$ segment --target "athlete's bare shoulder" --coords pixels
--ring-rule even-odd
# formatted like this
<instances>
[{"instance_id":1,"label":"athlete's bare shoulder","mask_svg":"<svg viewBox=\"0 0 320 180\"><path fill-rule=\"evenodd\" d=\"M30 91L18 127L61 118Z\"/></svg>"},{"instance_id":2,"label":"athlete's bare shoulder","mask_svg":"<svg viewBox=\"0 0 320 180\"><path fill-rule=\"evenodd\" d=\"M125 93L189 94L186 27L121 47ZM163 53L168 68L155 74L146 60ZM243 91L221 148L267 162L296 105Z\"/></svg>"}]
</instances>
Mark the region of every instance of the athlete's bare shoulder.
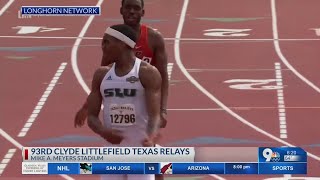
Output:
<instances>
[{"instance_id":1,"label":"athlete's bare shoulder","mask_svg":"<svg viewBox=\"0 0 320 180\"><path fill-rule=\"evenodd\" d=\"M156 67L154 67L154 66L149 63L145 61L141 60L140 71L142 70L143 71L147 70L151 70Z\"/></svg>"},{"instance_id":2,"label":"athlete's bare shoulder","mask_svg":"<svg viewBox=\"0 0 320 180\"><path fill-rule=\"evenodd\" d=\"M161 80L162 81L160 73L156 67L146 62L142 61L141 64L139 74L140 80L143 86L145 87L149 85L150 84L161 84Z\"/></svg>"},{"instance_id":3,"label":"athlete's bare shoulder","mask_svg":"<svg viewBox=\"0 0 320 180\"><path fill-rule=\"evenodd\" d=\"M163 37L160 31L157 30L149 26L148 27L148 32L149 38L156 39L163 39Z\"/></svg>"},{"instance_id":4,"label":"athlete's bare shoulder","mask_svg":"<svg viewBox=\"0 0 320 180\"><path fill-rule=\"evenodd\" d=\"M94 74L93 81L92 83L95 83L100 84L103 79L107 73L108 73L111 68L113 64L111 64L107 66L101 66L97 69L96 70Z\"/></svg>"},{"instance_id":5,"label":"athlete's bare shoulder","mask_svg":"<svg viewBox=\"0 0 320 180\"><path fill-rule=\"evenodd\" d=\"M153 28L148 26L148 34L149 42L151 43L152 47L152 49L156 49L158 47L163 45L164 43L164 39L161 33L157 30Z\"/></svg>"}]
</instances>

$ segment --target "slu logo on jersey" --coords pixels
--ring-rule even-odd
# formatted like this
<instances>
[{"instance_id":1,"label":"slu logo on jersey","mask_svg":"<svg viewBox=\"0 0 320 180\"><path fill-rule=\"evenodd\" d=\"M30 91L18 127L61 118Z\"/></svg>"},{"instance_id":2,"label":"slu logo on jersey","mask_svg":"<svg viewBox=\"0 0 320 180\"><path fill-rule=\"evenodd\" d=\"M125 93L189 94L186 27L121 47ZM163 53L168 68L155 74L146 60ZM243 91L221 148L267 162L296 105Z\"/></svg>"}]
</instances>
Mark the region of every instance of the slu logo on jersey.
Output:
<instances>
[{"instance_id":1,"label":"slu logo on jersey","mask_svg":"<svg viewBox=\"0 0 320 180\"><path fill-rule=\"evenodd\" d=\"M134 89L127 89L115 88L111 88L109 89L105 89L104 92L104 96L107 97L122 97L120 98L128 97L132 97L136 96L136 91L138 90Z\"/></svg>"}]
</instances>

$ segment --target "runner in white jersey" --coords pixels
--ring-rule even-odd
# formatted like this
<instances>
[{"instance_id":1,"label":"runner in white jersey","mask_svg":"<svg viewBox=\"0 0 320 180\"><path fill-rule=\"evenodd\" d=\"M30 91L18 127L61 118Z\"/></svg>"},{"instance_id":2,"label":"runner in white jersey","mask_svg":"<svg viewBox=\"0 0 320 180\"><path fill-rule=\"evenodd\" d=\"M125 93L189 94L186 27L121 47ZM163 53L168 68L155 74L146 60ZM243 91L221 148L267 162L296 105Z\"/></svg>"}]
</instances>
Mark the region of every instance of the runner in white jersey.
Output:
<instances>
[{"instance_id":1,"label":"runner in white jersey","mask_svg":"<svg viewBox=\"0 0 320 180\"><path fill-rule=\"evenodd\" d=\"M88 126L96 133L107 141L106 146L133 146L137 147L148 146L154 146L158 137L158 131L160 124L161 85L161 76L158 70L153 66L136 58L133 50L137 38L135 33L128 25L115 25L108 28L105 33L102 45L103 53L106 53L114 59L114 63L109 66L97 69L94 75L92 83L92 90L88 98ZM155 175L106 175L102 178L109 179L116 179L118 180L127 179L151 180L155 179ZM102 103L103 105L103 123L99 120L99 115Z\"/></svg>"},{"instance_id":2,"label":"runner in white jersey","mask_svg":"<svg viewBox=\"0 0 320 180\"><path fill-rule=\"evenodd\" d=\"M100 90L103 97L104 112L103 110L104 125L113 129L122 130L125 137L121 143L121 145L128 146L140 146L142 141L146 136L146 132L149 117L148 115L145 98L145 90L143 86L139 80L139 74L140 70L141 60L135 57L134 65L130 72L123 76L119 77L115 72L115 64L113 64L110 70L106 74L104 78L101 83Z\"/></svg>"}]
</instances>

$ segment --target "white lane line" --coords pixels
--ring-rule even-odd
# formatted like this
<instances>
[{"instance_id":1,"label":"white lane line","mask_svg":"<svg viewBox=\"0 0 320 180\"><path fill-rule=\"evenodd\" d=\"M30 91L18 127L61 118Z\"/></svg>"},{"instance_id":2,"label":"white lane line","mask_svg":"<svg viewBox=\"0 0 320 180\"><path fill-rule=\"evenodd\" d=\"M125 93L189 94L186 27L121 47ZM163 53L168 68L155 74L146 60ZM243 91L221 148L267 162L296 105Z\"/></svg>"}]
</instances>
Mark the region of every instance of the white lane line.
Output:
<instances>
[{"instance_id":1,"label":"white lane line","mask_svg":"<svg viewBox=\"0 0 320 180\"><path fill-rule=\"evenodd\" d=\"M179 23L176 34L176 39L174 45L175 59L178 66L183 74L188 78L191 83L215 103L226 111L236 119L248 126L254 130L268 137L273 140L290 147L296 147L296 146L281 139L275 136L256 126L233 111L214 96L197 82L188 72L184 66L181 60L180 49L180 43L179 39L181 36L186 14L187 5L189 1L188 0L184 0L184 7L180 17ZM317 156L308 152L307 151L307 155L312 158L318 161L320 161L320 157Z\"/></svg>"},{"instance_id":2,"label":"white lane line","mask_svg":"<svg viewBox=\"0 0 320 180\"><path fill-rule=\"evenodd\" d=\"M286 113L284 97L284 92L283 88L281 89L277 89L278 108L280 131L280 138L283 139L287 139L288 137L287 128L286 117ZM276 82L278 87L283 87L283 79L282 75L281 64L276 62L275 65Z\"/></svg>"},{"instance_id":3,"label":"white lane line","mask_svg":"<svg viewBox=\"0 0 320 180\"><path fill-rule=\"evenodd\" d=\"M21 130L18 135L18 137L22 137L26 136L27 133L36 119L48 98L53 89L61 76L67 64L66 62L62 63L61 64L56 72L56 73L47 87L47 88L43 94L38 102L29 118L22 129Z\"/></svg>"},{"instance_id":4,"label":"white lane line","mask_svg":"<svg viewBox=\"0 0 320 180\"><path fill-rule=\"evenodd\" d=\"M11 159L14 155L16 151L16 149L9 149L7 153L2 160L0 164L0 177L9 163Z\"/></svg>"},{"instance_id":5,"label":"white lane line","mask_svg":"<svg viewBox=\"0 0 320 180\"><path fill-rule=\"evenodd\" d=\"M168 73L168 77L169 81L171 80L171 76L173 69L173 63L168 63L167 68Z\"/></svg>"},{"instance_id":6,"label":"white lane line","mask_svg":"<svg viewBox=\"0 0 320 180\"><path fill-rule=\"evenodd\" d=\"M167 41L173 41L177 40L184 41L276 41L274 40L279 41L320 41L320 38L313 38L299 39L295 38L283 39L267 39L263 38L259 39L248 39L242 38L244 39L237 38L233 39L229 39L219 38L221 39L213 38L173 38L167 37L169 38L163 38ZM103 38L101 37L85 37L61 36L20 36L16 36L0 35L0 38L9 38L28 39L77 39L96 40L100 40Z\"/></svg>"},{"instance_id":7,"label":"white lane line","mask_svg":"<svg viewBox=\"0 0 320 180\"><path fill-rule=\"evenodd\" d=\"M287 178L282 177L279 177L275 178L267 178L263 180L320 180L320 178L318 177L285 177Z\"/></svg>"},{"instance_id":8,"label":"white lane line","mask_svg":"<svg viewBox=\"0 0 320 180\"><path fill-rule=\"evenodd\" d=\"M284 174L284 178L290 179L292 176L291 174Z\"/></svg>"},{"instance_id":9,"label":"white lane line","mask_svg":"<svg viewBox=\"0 0 320 180\"><path fill-rule=\"evenodd\" d=\"M245 72L250 71L274 71L274 69L187 69L188 72L203 72L218 71L230 71L234 72L243 71ZM291 70L289 69L281 69L284 70Z\"/></svg>"},{"instance_id":10,"label":"white lane line","mask_svg":"<svg viewBox=\"0 0 320 180\"><path fill-rule=\"evenodd\" d=\"M0 12L0 16L2 16L5 11L9 8L14 1L15 0L10 0L1 8Z\"/></svg>"},{"instance_id":11,"label":"white lane line","mask_svg":"<svg viewBox=\"0 0 320 180\"><path fill-rule=\"evenodd\" d=\"M181 36L182 31L185 18L187 11L189 0L184 0L182 8L178 25L176 32L176 36L175 34L176 39L179 39ZM179 40L176 40L174 44L175 59L179 66L182 71L181 65L183 66L181 62L180 56L180 52L179 45L180 44ZM222 177L215 174L207 174L210 176L215 178L219 180L224 180L226 179ZM184 68L182 69L185 70L181 72L186 72L188 74L187 70ZM187 78L189 79L188 76Z\"/></svg>"},{"instance_id":12,"label":"white lane line","mask_svg":"<svg viewBox=\"0 0 320 180\"><path fill-rule=\"evenodd\" d=\"M226 179L220 176L213 174L209 174L209 176L216 178L218 180L226 180Z\"/></svg>"},{"instance_id":13,"label":"white lane line","mask_svg":"<svg viewBox=\"0 0 320 180\"><path fill-rule=\"evenodd\" d=\"M279 108L286 109L320 109L320 107L291 107L279 105L280 106L274 107L229 107L230 109L239 110L250 110L254 109L259 110L279 109ZM174 111L223 111L226 109L220 108L172 108L167 110ZM284 103L284 101L278 99L278 100L280 103ZM284 112L286 110L280 110L279 114ZM279 119L284 119L282 118L281 118Z\"/></svg>"},{"instance_id":14,"label":"white lane line","mask_svg":"<svg viewBox=\"0 0 320 180\"><path fill-rule=\"evenodd\" d=\"M225 110L222 108L171 108L173 109L169 109L167 110L176 111L208 111L221 110ZM231 109L240 110L244 110L259 109L263 110L270 109L278 109L279 107L279 106L277 107L228 107ZM320 109L320 107L290 107L286 106L285 109Z\"/></svg>"},{"instance_id":15,"label":"white lane line","mask_svg":"<svg viewBox=\"0 0 320 180\"><path fill-rule=\"evenodd\" d=\"M224 109L220 108L197 108L199 109L193 108L174 108L172 109L166 109L169 111L224 111Z\"/></svg>"},{"instance_id":16,"label":"white lane line","mask_svg":"<svg viewBox=\"0 0 320 180\"><path fill-rule=\"evenodd\" d=\"M23 145L22 145L14 139L7 133L2 129L0 127L0 135L2 136L11 143L15 146L21 150L22 150ZM67 175L60 175L61 177L67 180L74 180L73 178Z\"/></svg>"},{"instance_id":17,"label":"white lane line","mask_svg":"<svg viewBox=\"0 0 320 180\"><path fill-rule=\"evenodd\" d=\"M86 93L89 94L91 90L90 89L86 84L82 76L78 67L77 56L77 54L79 46L87 31L95 16L93 15L91 16L90 16L81 30L72 48L71 57L71 62L73 71L79 83ZM100 7L104 0L99 0L96 5ZM101 39L102 39L102 37L98 38Z\"/></svg>"},{"instance_id":18,"label":"white lane line","mask_svg":"<svg viewBox=\"0 0 320 180\"><path fill-rule=\"evenodd\" d=\"M318 36L320 36L320 28L311 28L309 29L315 31L315 34Z\"/></svg>"},{"instance_id":19,"label":"white lane line","mask_svg":"<svg viewBox=\"0 0 320 180\"><path fill-rule=\"evenodd\" d=\"M275 49L275 50L281 60L295 75L312 88L319 93L320 93L320 88L307 79L294 68L288 61L282 52L280 46L279 42L280 41L276 40L273 41ZM279 36L277 24L277 17L276 8L276 4L275 0L271 0L272 19L272 23L273 37L274 39L278 39L279 38Z\"/></svg>"}]
</instances>

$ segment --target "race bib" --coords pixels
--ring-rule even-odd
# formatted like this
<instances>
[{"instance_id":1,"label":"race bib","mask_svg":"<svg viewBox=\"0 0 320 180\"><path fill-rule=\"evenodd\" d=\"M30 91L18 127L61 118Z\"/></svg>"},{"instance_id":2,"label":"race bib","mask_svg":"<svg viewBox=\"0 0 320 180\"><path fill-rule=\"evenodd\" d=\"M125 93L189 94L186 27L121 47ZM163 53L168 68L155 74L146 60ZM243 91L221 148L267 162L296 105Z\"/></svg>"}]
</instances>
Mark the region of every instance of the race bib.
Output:
<instances>
[{"instance_id":1,"label":"race bib","mask_svg":"<svg viewBox=\"0 0 320 180\"><path fill-rule=\"evenodd\" d=\"M112 125L117 126L129 126L134 125L136 121L136 117L134 105L132 104L116 105L118 104L111 104L109 108L110 114L110 121Z\"/></svg>"},{"instance_id":2,"label":"race bib","mask_svg":"<svg viewBox=\"0 0 320 180\"><path fill-rule=\"evenodd\" d=\"M151 63L152 59L151 57L147 57L145 56L141 59L144 61L148 63Z\"/></svg>"}]
</instances>

